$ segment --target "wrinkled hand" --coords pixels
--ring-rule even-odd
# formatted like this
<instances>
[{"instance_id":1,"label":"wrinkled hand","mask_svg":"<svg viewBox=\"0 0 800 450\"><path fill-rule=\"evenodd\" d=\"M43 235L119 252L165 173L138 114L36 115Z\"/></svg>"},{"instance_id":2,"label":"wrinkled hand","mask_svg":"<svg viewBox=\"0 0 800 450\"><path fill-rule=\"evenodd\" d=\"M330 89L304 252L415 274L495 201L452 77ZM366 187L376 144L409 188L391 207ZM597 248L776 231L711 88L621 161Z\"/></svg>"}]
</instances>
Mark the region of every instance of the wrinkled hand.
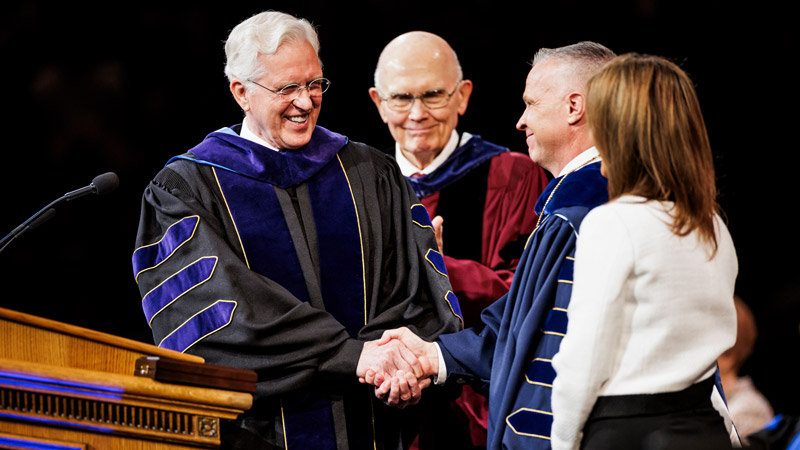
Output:
<instances>
[{"instance_id":1,"label":"wrinkled hand","mask_svg":"<svg viewBox=\"0 0 800 450\"><path fill-rule=\"evenodd\" d=\"M438 248L440 253L444 256L443 247L443 218L437 214L432 220L432 224Z\"/></svg>"},{"instance_id":2,"label":"wrinkled hand","mask_svg":"<svg viewBox=\"0 0 800 450\"><path fill-rule=\"evenodd\" d=\"M365 342L356 369L356 374L361 382L365 382L379 386L392 378L398 370L420 377L423 376L423 368L420 361L413 352L406 347L401 341L385 342L381 345L383 338L380 340Z\"/></svg>"},{"instance_id":3,"label":"wrinkled hand","mask_svg":"<svg viewBox=\"0 0 800 450\"><path fill-rule=\"evenodd\" d=\"M430 377L438 374L438 352L434 344L421 339L407 328L401 328L386 331L378 343L380 347L400 342L418 358L422 371L422 375L398 371L394 376L379 383L374 382L374 373L368 370L364 380L376 384L375 396L388 405L402 408L406 406L416 404L421 398L421 391L432 383Z\"/></svg>"},{"instance_id":4,"label":"wrinkled hand","mask_svg":"<svg viewBox=\"0 0 800 450\"><path fill-rule=\"evenodd\" d=\"M438 362L438 352L434 343L428 342L422 339L405 327L385 331L379 341L377 342L380 347L391 343L396 340L401 342L405 345L406 349L413 353L418 359L424 376L426 377L438 375L439 367Z\"/></svg>"},{"instance_id":5,"label":"wrinkled hand","mask_svg":"<svg viewBox=\"0 0 800 450\"><path fill-rule=\"evenodd\" d=\"M421 390L430 384L430 379L418 380L428 368L426 360L424 364L399 340L383 339L379 340L366 342L360 356L357 368L357 374L361 383L367 383L375 385L375 396L388 405L401 408L418 402L421 397Z\"/></svg>"},{"instance_id":6,"label":"wrinkled hand","mask_svg":"<svg viewBox=\"0 0 800 450\"><path fill-rule=\"evenodd\" d=\"M398 370L394 376L375 388L375 396L389 406L397 407L401 409L419 402L422 395L421 391L426 388L431 384L431 378L425 378L419 379L411 373L406 373Z\"/></svg>"}]
</instances>

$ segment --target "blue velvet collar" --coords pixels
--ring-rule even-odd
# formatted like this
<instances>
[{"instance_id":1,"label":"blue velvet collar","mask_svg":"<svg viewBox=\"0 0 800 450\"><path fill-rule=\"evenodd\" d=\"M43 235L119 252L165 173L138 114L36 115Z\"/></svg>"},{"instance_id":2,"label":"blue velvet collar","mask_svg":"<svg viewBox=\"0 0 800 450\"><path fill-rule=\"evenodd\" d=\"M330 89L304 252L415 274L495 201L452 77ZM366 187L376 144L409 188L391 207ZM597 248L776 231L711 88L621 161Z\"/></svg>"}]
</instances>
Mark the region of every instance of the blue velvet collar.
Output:
<instances>
[{"instance_id":1,"label":"blue velvet collar","mask_svg":"<svg viewBox=\"0 0 800 450\"><path fill-rule=\"evenodd\" d=\"M271 184L283 188L296 186L308 180L329 163L348 142L348 138L328 130L320 126L316 126L309 143L297 150L275 151L241 137L231 128L227 127L211 133L199 144L189 151L197 158L195 162L214 166Z\"/></svg>"},{"instance_id":2,"label":"blue velvet collar","mask_svg":"<svg viewBox=\"0 0 800 450\"><path fill-rule=\"evenodd\" d=\"M456 149L452 155L438 168L430 174L416 178L406 177L419 198L426 197L441 190L456 181L487 160L500 153L509 151L509 149L482 140L480 136L474 135L466 144Z\"/></svg>"},{"instance_id":3,"label":"blue velvet collar","mask_svg":"<svg viewBox=\"0 0 800 450\"><path fill-rule=\"evenodd\" d=\"M561 177L552 179L537 201L534 211L538 215L542 215L542 208L546 205L545 215L550 215L562 208L574 206L585 206L591 208L595 207L606 202L608 198L607 179L601 175L600 170L601 163L598 161ZM546 201L558 184L558 188L550 201ZM564 178L560 185L557 183Z\"/></svg>"}]
</instances>

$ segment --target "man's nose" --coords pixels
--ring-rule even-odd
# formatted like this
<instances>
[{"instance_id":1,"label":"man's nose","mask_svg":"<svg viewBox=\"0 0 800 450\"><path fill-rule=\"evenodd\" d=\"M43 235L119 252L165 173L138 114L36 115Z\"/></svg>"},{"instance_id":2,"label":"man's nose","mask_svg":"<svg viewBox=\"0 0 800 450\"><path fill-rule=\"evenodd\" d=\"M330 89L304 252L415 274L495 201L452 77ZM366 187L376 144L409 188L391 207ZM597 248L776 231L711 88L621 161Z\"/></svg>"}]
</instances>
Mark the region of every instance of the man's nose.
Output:
<instances>
[{"instance_id":1,"label":"man's nose","mask_svg":"<svg viewBox=\"0 0 800 450\"><path fill-rule=\"evenodd\" d=\"M313 101L309 92L308 89L302 89L299 93L297 97L291 102L300 109L308 110L313 108Z\"/></svg>"},{"instance_id":2,"label":"man's nose","mask_svg":"<svg viewBox=\"0 0 800 450\"><path fill-rule=\"evenodd\" d=\"M422 120L427 116L429 112L428 108L424 104L421 99L417 98L412 105L409 113L409 117L413 120Z\"/></svg>"},{"instance_id":3,"label":"man's nose","mask_svg":"<svg viewBox=\"0 0 800 450\"><path fill-rule=\"evenodd\" d=\"M516 124L516 129L523 131L527 128L525 117L525 114L523 113L518 120Z\"/></svg>"}]
</instances>

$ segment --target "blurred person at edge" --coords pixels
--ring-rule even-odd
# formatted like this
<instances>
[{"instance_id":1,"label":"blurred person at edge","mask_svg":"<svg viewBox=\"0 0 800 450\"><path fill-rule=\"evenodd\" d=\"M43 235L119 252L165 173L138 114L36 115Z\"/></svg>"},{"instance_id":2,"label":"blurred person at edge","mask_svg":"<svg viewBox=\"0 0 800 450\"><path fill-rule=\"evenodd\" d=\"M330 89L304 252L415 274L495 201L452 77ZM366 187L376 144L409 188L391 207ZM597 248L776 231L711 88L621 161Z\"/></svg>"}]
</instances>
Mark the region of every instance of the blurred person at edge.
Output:
<instances>
[{"instance_id":1,"label":"blurred person at edge","mask_svg":"<svg viewBox=\"0 0 800 450\"><path fill-rule=\"evenodd\" d=\"M752 312L745 302L738 296L734 296L737 322L737 332L735 344L718 358L718 363L728 407L732 418L741 437L746 440L747 436L763 428L775 415L770 403L755 386L751 378L747 376L739 376L740 370L752 353L758 334L756 323Z\"/></svg>"}]
</instances>

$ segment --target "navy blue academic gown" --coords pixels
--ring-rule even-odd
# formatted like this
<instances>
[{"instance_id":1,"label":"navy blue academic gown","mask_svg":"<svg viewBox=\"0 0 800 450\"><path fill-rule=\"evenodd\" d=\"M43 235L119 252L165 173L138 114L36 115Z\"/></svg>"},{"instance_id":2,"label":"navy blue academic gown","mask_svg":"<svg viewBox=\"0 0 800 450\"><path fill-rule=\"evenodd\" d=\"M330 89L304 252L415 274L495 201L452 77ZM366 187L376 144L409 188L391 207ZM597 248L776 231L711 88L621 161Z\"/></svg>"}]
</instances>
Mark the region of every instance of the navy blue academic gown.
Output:
<instances>
[{"instance_id":1,"label":"navy blue academic gown","mask_svg":"<svg viewBox=\"0 0 800 450\"><path fill-rule=\"evenodd\" d=\"M276 152L240 137L233 128L225 128L211 134L188 153L172 159L145 189L133 266L145 315L158 346L199 355L211 363L255 370L259 375L253 407L222 434L223 445L231 448L400 449L409 445L399 426L414 411L391 409L375 401L369 387L358 383L354 372L364 341L379 338L384 330L406 325L428 339L461 329L460 311L448 281L442 256L438 252L429 218L392 159L379 151L317 126L308 145L295 151Z\"/></svg>"},{"instance_id":2,"label":"navy blue academic gown","mask_svg":"<svg viewBox=\"0 0 800 450\"><path fill-rule=\"evenodd\" d=\"M567 310L571 293L576 238L583 217L593 208L608 201L607 181L600 173L600 163L598 162L551 181L537 202L536 211L543 219L529 239L508 294L484 310L481 316L486 328L478 335L471 328L458 333L440 336L439 340L448 372L448 382L479 384L489 397L489 419L487 449L509 448L550 449L549 437L552 420L550 400L554 372L551 362L567 329Z\"/></svg>"}]
</instances>

